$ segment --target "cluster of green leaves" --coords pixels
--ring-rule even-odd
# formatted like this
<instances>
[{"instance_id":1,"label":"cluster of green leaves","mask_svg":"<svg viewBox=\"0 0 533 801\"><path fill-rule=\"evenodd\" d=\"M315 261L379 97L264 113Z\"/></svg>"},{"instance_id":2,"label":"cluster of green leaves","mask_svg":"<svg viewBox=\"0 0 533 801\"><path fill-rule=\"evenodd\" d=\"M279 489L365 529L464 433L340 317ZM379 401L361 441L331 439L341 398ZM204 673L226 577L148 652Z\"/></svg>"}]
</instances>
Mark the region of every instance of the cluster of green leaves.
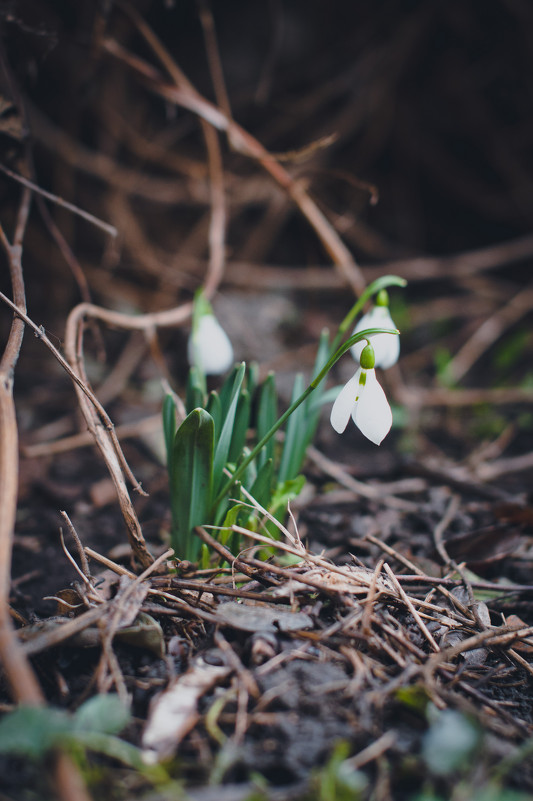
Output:
<instances>
[{"instance_id":1,"label":"cluster of green leaves","mask_svg":"<svg viewBox=\"0 0 533 801\"><path fill-rule=\"evenodd\" d=\"M227 529L235 523L251 522L244 490L275 518L283 517L288 502L299 494L306 480L300 473L307 448L314 436L319 419L322 391L320 387L300 404L287 420L282 447L275 442L272 433L279 421L278 396L274 374L270 374L263 383L258 384L256 366L248 367L243 363L232 370L219 390L206 394L204 376L193 366L189 373L185 405L187 416L176 430L176 407L172 395L166 395L163 408L163 424L167 455L172 517L172 545L178 558L196 561L202 556L202 542L194 533L195 527L201 525L220 526L226 533L219 536L227 539ZM328 336L325 331L320 340L313 377L318 374L330 355ZM296 403L305 391L303 376L299 374L295 379L291 403Z\"/></svg>"},{"instance_id":2,"label":"cluster of green leaves","mask_svg":"<svg viewBox=\"0 0 533 801\"><path fill-rule=\"evenodd\" d=\"M305 482L300 474L306 451L315 433L324 397L322 381L336 362L352 345L375 334L390 333L390 329L371 328L346 338L356 316L371 297L389 286L405 286L406 281L396 276L382 276L367 287L342 321L331 344L327 332L323 332L319 343L312 380L305 389L303 376L296 375L290 407L278 417L278 401L274 376L270 375L259 387L257 381L257 368L246 368L245 363L235 367L218 392L214 391L207 395L205 377L196 365L190 369L186 395L186 417L176 430L176 405L171 394L165 398L163 409L163 425L167 456L173 526L171 541L177 558L205 563L210 556L195 533L195 528L201 525L217 527L224 532L218 537L228 539L231 526L250 516L244 507L247 493L276 520L283 517L288 501L298 495ZM284 426L284 445L279 449L272 436ZM202 303L201 295L195 303L195 319L197 325ZM276 531L271 525L270 531L275 537Z\"/></svg>"},{"instance_id":3,"label":"cluster of green leaves","mask_svg":"<svg viewBox=\"0 0 533 801\"><path fill-rule=\"evenodd\" d=\"M59 749L70 754L80 767L87 778L98 779L98 775L88 759L88 754L95 754L112 760L142 776L149 784L172 791L172 798L181 798L181 785L170 777L164 765L148 765L144 762L141 749L117 735L131 722L130 711L115 694L94 695L73 712L49 706L20 706L3 716L0 722L0 754L13 755L24 758L40 767L45 762L50 753Z\"/></svg>"},{"instance_id":4,"label":"cluster of green leaves","mask_svg":"<svg viewBox=\"0 0 533 801\"><path fill-rule=\"evenodd\" d=\"M339 741L335 746L327 763L319 770L315 772L311 783L312 789L312 798L316 801L361 801L365 797L368 781L365 775L352 767L349 759L350 745L344 741Z\"/></svg>"},{"instance_id":5,"label":"cluster of green leaves","mask_svg":"<svg viewBox=\"0 0 533 801\"><path fill-rule=\"evenodd\" d=\"M423 775L423 789L412 797L412 801L501 801L527 801L532 795L513 790L506 786L507 777L511 776L517 767L533 755L533 739L527 740L502 760L494 759L494 754L489 750L490 743L479 721L474 717L453 709L438 710L432 703L425 687L416 683L399 689L394 693L397 700L426 723L427 727L421 741L420 753L407 755L403 766L404 776L413 770L418 779Z\"/></svg>"},{"instance_id":6,"label":"cluster of green leaves","mask_svg":"<svg viewBox=\"0 0 533 801\"><path fill-rule=\"evenodd\" d=\"M138 770L146 770L139 749L117 736L124 728L130 720L129 712L115 695L97 695L88 700L73 713L60 709L43 706L20 706L10 713L5 715L0 722L0 753L24 756L34 760L42 760L52 749L63 748L76 755L88 750L108 756Z\"/></svg>"}]
</instances>

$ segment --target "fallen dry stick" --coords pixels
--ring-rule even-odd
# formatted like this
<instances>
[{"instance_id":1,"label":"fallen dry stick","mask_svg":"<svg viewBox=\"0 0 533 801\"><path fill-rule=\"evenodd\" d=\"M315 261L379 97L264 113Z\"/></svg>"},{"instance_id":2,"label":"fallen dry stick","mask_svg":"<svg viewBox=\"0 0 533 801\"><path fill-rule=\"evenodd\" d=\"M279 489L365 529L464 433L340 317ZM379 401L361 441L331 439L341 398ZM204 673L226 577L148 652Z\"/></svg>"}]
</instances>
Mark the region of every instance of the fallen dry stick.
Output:
<instances>
[{"instance_id":1,"label":"fallen dry stick","mask_svg":"<svg viewBox=\"0 0 533 801\"><path fill-rule=\"evenodd\" d=\"M19 208L13 242L11 244L0 225L0 239L8 260L13 293L15 314L6 346L0 364L0 507L2 511L0 515L0 659L14 698L19 703L37 706L45 706L45 697L29 662L18 641L11 621L9 605L12 546L18 495L18 433L13 396L14 373L24 333L24 323L20 316L26 309L22 265L23 241L31 203L31 192L25 188ZM61 750L51 757L56 790L61 801L91 801L78 770L68 755Z\"/></svg>"}]
</instances>

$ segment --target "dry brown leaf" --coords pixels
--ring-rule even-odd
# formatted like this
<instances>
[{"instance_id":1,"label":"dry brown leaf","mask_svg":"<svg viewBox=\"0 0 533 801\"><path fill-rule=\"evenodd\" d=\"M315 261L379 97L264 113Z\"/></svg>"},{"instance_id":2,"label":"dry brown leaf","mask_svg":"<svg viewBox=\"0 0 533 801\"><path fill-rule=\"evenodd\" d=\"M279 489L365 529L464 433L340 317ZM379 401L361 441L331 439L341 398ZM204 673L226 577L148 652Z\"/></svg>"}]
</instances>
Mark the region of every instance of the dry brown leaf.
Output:
<instances>
[{"instance_id":1,"label":"dry brown leaf","mask_svg":"<svg viewBox=\"0 0 533 801\"><path fill-rule=\"evenodd\" d=\"M184 674L171 683L167 689L155 698L150 710L146 726L142 737L143 759L148 764L154 764L173 755L182 739L194 726L200 717L197 708L199 699L218 682L229 675L231 668L224 663L222 652L211 651L209 657L217 657L218 664L211 664L202 656L196 659L191 668Z\"/></svg>"}]
</instances>

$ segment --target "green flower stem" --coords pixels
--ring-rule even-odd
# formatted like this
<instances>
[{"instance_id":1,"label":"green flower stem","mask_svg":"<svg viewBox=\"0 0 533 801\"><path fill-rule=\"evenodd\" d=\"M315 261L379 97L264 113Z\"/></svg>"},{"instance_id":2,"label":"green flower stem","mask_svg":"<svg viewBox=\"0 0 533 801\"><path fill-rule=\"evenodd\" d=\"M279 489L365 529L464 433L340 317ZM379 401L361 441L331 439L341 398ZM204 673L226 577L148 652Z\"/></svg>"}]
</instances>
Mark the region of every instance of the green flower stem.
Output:
<instances>
[{"instance_id":1,"label":"green flower stem","mask_svg":"<svg viewBox=\"0 0 533 801\"><path fill-rule=\"evenodd\" d=\"M267 433L262 438L223 486L214 501L212 509L214 509L238 479L242 476L246 469L263 447L294 412L319 385L333 366L353 345L362 340L378 334L385 334L398 335L400 331L380 328L374 328L362 331L352 336L340 346L300 396L281 416Z\"/></svg>"},{"instance_id":2,"label":"green flower stem","mask_svg":"<svg viewBox=\"0 0 533 801\"><path fill-rule=\"evenodd\" d=\"M390 286L399 286L403 287L407 284L406 280L394 275L385 275L377 279L373 282L365 289L360 297L352 307L339 326L336 336L331 345L331 350L334 351L339 345L344 335L351 325L357 315L361 310L368 299L380 291Z\"/></svg>"}]
</instances>

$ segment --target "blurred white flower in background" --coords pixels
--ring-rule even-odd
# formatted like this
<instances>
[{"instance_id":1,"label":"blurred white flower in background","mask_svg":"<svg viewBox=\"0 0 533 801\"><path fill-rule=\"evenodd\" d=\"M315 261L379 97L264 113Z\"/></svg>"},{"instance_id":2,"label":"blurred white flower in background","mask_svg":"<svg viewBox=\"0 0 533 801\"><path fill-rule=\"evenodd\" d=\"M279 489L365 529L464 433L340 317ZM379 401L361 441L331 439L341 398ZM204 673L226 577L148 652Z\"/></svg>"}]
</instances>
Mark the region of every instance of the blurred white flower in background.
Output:
<instances>
[{"instance_id":1,"label":"blurred white flower in background","mask_svg":"<svg viewBox=\"0 0 533 801\"><path fill-rule=\"evenodd\" d=\"M193 328L188 343L188 359L191 365L195 365L204 375L215 375L225 373L233 364L234 360L233 347L226 333L212 312L209 306L209 311L203 314L197 314L193 324Z\"/></svg>"},{"instance_id":2,"label":"blurred white flower in background","mask_svg":"<svg viewBox=\"0 0 533 801\"><path fill-rule=\"evenodd\" d=\"M396 331L396 327L390 315L388 304L388 295L384 289L377 296L375 306L359 320L353 332L354 335L366 329L381 328ZM398 361L400 349L399 335L377 334L370 337L375 353L375 366L386 370ZM355 344L350 350L355 360L359 362L364 346L364 340Z\"/></svg>"}]
</instances>

